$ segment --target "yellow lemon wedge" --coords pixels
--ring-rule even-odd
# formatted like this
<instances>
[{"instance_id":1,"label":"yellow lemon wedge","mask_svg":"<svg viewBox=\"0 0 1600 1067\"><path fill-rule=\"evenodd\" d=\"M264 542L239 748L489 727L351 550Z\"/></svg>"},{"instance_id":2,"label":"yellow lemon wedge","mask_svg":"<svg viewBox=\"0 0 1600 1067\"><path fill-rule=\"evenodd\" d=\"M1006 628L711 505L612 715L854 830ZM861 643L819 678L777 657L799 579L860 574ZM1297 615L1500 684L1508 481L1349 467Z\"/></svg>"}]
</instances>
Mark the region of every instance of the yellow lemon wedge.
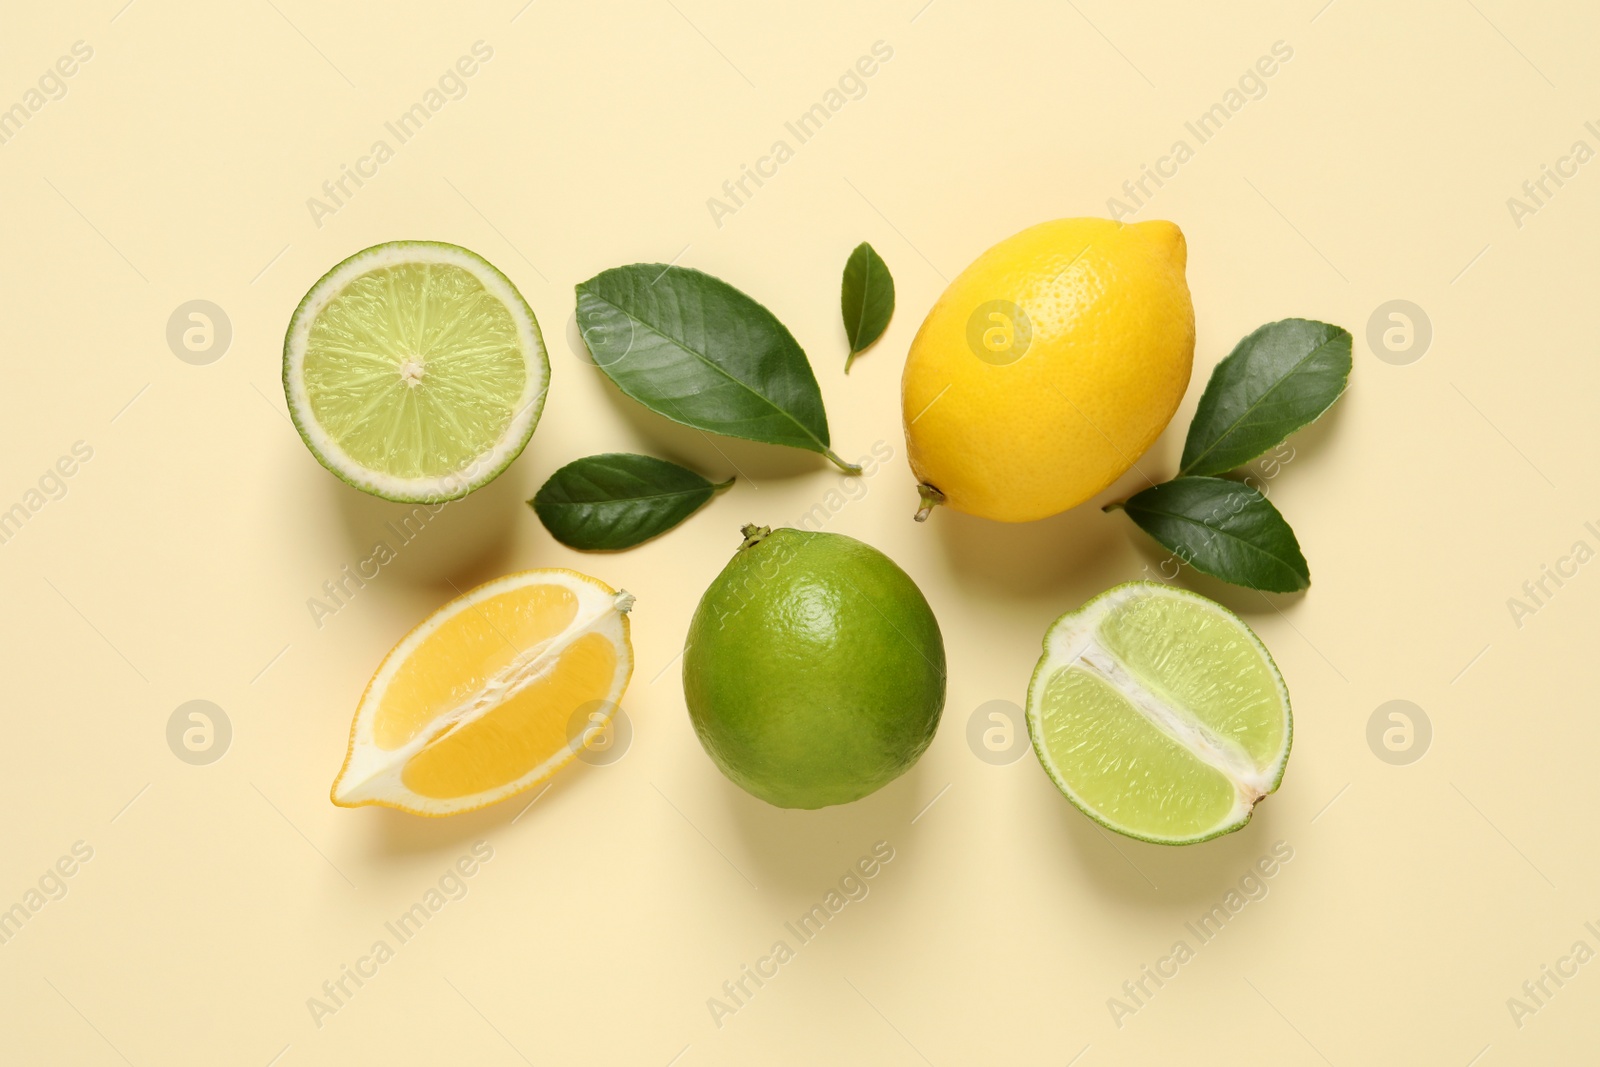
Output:
<instances>
[{"instance_id":1,"label":"yellow lemon wedge","mask_svg":"<svg viewBox=\"0 0 1600 1067\"><path fill-rule=\"evenodd\" d=\"M627 615L634 598L588 576L566 569L540 569L513 574L476 587L432 613L389 652L368 685L355 715L346 760L332 788L332 802L343 807L381 805L425 816L453 815L502 800L548 779L607 729L632 673L633 660Z\"/></svg>"}]
</instances>

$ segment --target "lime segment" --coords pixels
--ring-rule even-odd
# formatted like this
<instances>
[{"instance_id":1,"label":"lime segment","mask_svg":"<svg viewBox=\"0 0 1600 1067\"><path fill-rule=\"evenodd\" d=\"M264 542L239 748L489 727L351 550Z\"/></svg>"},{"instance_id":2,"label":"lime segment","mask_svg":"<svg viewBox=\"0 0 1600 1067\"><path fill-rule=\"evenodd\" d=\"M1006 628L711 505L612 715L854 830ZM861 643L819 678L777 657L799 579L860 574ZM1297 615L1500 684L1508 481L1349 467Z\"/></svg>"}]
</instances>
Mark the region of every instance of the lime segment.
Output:
<instances>
[{"instance_id":1,"label":"lime segment","mask_svg":"<svg viewBox=\"0 0 1600 1067\"><path fill-rule=\"evenodd\" d=\"M1179 844L1203 840L1243 827L1257 802L1278 788L1293 735L1288 694L1268 653L1245 623L1223 607L1195 594L1154 583L1129 583L1101 595L1053 624L1029 691L1028 725L1040 762L1068 799L1109 829L1156 843Z\"/></svg>"},{"instance_id":2,"label":"lime segment","mask_svg":"<svg viewBox=\"0 0 1600 1067\"><path fill-rule=\"evenodd\" d=\"M1107 614L1098 629L1105 648L1166 703L1184 709L1218 737L1240 746L1257 767L1272 762L1283 748L1287 723L1283 708L1282 683L1259 643L1235 616L1218 613L1215 607L1185 596L1148 596L1128 599Z\"/></svg>"},{"instance_id":3,"label":"lime segment","mask_svg":"<svg viewBox=\"0 0 1600 1067\"><path fill-rule=\"evenodd\" d=\"M1054 674L1043 696L1044 743L1070 777L1080 798L1113 825L1138 827L1151 836L1184 837L1223 821L1234 808L1236 790L1227 776L1204 762L1146 717L1116 688L1086 668L1073 666Z\"/></svg>"}]
</instances>

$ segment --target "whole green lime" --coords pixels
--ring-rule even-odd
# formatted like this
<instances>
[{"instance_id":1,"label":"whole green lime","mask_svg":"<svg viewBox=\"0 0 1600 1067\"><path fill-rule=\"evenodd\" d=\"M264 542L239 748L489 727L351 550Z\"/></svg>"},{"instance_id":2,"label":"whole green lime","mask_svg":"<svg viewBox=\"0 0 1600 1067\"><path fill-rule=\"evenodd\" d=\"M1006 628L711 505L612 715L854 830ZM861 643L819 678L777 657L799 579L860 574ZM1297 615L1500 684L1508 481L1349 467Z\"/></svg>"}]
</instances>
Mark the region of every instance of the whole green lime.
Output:
<instances>
[{"instance_id":1,"label":"whole green lime","mask_svg":"<svg viewBox=\"0 0 1600 1067\"><path fill-rule=\"evenodd\" d=\"M930 607L911 578L883 553L853 538L835 534L746 526L744 542L704 595L690 624L683 660L685 696L693 725L707 753L729 778L750 793L777 806L811 809L853 801L872 793L909 769L932 741L944 705L947 672L941 633Z\"/></svg>"}]
</instances>

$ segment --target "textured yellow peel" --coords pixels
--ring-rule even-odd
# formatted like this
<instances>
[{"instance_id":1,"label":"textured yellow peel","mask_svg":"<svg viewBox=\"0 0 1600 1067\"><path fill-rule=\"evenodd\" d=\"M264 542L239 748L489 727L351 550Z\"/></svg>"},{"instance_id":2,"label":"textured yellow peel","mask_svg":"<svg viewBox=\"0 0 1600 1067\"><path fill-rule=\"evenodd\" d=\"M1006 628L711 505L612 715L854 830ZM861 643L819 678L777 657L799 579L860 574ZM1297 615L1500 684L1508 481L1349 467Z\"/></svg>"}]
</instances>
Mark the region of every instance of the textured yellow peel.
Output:
<instances>
[{"instance_id":1,"label":"textured yellow peel","mask_svg":"<svg viewBox=\"0 0 1600 1067\"><path fill-rule=\"evenodd\" d=\"M1008 523L1030 521L1059 513L1096 495L1128 470L1165 429L1188 387L1194 346L1193 311L1185 278L1186 246L1181 230L1165 220L1126 224L1100 219L1064 219L1033 226L986 251L953 281L929 313L912 344L903 375L902 398L910 463L919 481L937 490L947 507Z\"/></svg>"}]
</instances>

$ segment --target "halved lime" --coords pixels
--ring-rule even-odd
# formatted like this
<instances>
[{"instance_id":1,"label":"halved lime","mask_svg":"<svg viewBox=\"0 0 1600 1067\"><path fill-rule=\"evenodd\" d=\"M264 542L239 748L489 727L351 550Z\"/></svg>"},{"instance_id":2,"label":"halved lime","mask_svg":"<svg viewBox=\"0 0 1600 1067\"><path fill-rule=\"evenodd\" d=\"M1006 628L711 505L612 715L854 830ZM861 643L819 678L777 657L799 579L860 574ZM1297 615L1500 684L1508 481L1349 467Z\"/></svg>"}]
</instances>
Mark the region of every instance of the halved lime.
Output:
<instances>
[{"instance_id":1,"label":"halved lime","mask_svg":"<svg viewBox=\"0 0 1600 1067\"><path fill-rule=\"evenodd\" d=\"M1043 653L1029 686L1027 720L1036 753L1055 784L1085 814L1118 833L1159 844L1189 844L1237 830L1248 822L1255 804L1279 787L1293 738L1289 693L1270 655L1250 628L1232 612L1197 594L1151 582L1133 582L1113 588L1057 620L1046 634Z\"/></svg>"},{"instance_id":2,"label":"halved lime","mask_svg":"<svg viewBox=\"0 0 1600 1067\"><path fill-rule=\"evenodd\" d=\"M401 240L366 249L335 266L308 292L291 319L284 345L284 388L293 422L317 460L347 483L380 497L403 502L428 503L459 498L492 480L522 452L538 421L548 385L549 364L539 327L530 308L507 277L478 255L452 244Z\"/></svg>"}]
</instances>

